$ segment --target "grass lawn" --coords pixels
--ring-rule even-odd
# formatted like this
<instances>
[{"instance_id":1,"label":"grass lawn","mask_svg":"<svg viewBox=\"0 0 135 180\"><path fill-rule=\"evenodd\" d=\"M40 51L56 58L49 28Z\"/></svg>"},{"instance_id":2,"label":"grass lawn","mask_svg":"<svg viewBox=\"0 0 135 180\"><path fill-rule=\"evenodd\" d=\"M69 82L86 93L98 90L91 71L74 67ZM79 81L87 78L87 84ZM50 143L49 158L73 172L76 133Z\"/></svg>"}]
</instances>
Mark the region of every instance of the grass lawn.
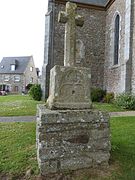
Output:
<instances>
[{"instance_id":1,"label":"grass lawn","mask_svg":"<svg viewBox=\"0 0 135 180\"><path fill-rule=\"evenodd\" d=\"M100 103L94 102L93 104L93 108L103 111L114 112L118 112L127 111L123 109L119 107L118 108L115 104L109 103L111 104L107 103Z\"/></svg>"},{"instance_id":2,"label":"grass lawn","mask_svg":"<svg viewBox=\"0 0 135 180\"><path fill-rule=\"evenodd\" d=\"M42 102L32 100L28 95L24 96L26 95L8 95L6 96L0 96L0 116L27 116L27 115L31 116L36 115L36 108L37 104L41 104Z\"/></svg>"},{"instance_id":3,"label":"grass lawn","mask_svg":"<svg viewBox=\"0 0 135 180\"><path fill-rule=\"evenodd\" d=\"M37 104L40 104L44 102L40 101L35 101L32 99L27 95L8 95L6 96L0 96L0 116L32 116L36 115L36 108ZM113 112L126 111L118 107L117 108L114 104L100 103L95 103L94 101L93 106L93 108L98 109L104 111Z\"/></svg>"},{"instance_id":4,"label":"grass lawn","mask_svg":"<svg viewBox=\"0 0 135 180\"><path fill-rule=\"evenodd\" d=\"M118 117L116 118L112 118L111 121L112 142L112 160L113 162L118 161L118 162L120 166L120 176L116 175L117 179L122 180L135 180L135 117Z\"/></svg>"},{"instance_id":5,"label":"grass lawn","mask_svg":"<svg viewBox=\"0 0 135 180\"><path fill-rule=\"evenodd\" d=\"M0 130L1 128L0 135L0 173L7 174L5 173L11 174L15 177L22 175L30 168L33 170L34 174L38 174L38 169L36 160L35 135L35 123L0 123ZM122 180L135 180L135 117L119 117L117 118L112 118L111 121L112 143L112 148L110 164L110 172L109 177L107 176L103 178L99 178L97 179ZM88 180L91 178L84 174L83 180Z\"/></svg>"},{"instance_id":6,"label":"grass lawn","mask_svg":"<svg viewBox=\"0 0 135 180\"><path fill-rule=\"evenodd\" d=\"M0 123L0 174L6 174L11 175L15 177L25 174L25 173L28 169L32 169L35 174L38 173L38 170L36 158L36 146L35 133L36 135L35 128L35 123ZM20 178L15 178L18 179Z\"/></svg>"}]
</instances>

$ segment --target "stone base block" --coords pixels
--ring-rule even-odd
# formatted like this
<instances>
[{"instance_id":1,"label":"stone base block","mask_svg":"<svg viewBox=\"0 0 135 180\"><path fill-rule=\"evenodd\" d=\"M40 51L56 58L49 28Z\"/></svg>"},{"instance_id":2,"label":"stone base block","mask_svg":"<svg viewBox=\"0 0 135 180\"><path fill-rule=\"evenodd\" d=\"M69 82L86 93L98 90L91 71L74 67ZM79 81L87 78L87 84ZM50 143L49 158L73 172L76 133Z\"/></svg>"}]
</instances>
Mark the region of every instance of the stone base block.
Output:
<instances>
[{"instance_id":1,"label":"stone base block","mask_svg":"<svg viewBox=\"0 0 135 180\"><path fill-rule=\"evenodd\" d=\"M110 147L111 149L110 140L109 116L107 113L95 110L89 109L91 110L51 110L47 109L44 105L40 105L38 108L37 127L37 154L39 167L42 175L48 175L46 174L56 173L81 169L86 168L94 168L100 166L108 166L108 162L110 157Z\"/></svg>"},{"instance_id":2,"label":"stone base block","mask_svg":"<svg viewBox=\"0 0 135 180\"><path fill-rule=\"evenodd\" d=\"M55 65L54 68L51 69L50 76L50 88L49 97L47 101L48 107L51 109L87 109L91 108L91 104L90 89L91 77L91 73L89 68L79 67L68 67Z\"/></svg>"}]
</instances>

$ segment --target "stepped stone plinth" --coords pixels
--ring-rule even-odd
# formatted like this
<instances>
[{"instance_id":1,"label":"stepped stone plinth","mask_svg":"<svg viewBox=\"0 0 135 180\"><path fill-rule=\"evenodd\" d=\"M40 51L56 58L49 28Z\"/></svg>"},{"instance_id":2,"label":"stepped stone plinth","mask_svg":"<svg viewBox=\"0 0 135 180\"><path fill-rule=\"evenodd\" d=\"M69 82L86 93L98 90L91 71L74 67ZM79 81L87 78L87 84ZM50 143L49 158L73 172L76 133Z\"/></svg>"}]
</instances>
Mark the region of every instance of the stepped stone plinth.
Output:
<instances>
[{"instance_id":1,"label":"stepped stone plinth","mask_svg":"<svg viewBox=\"0 0 135 180\"><path fill-rule=\"evenodd\" d=\"M69 171L87 168L106 168L109 166L108 163L110 156L110 147L111 149L110 140L110 134L109 117L108 113L90 109L82 110L50 110L44 107L44 105L40 105L38 108L37 129L37 141L38 147L37 145L38 163L40 168L41 174L45 176L51 174L56 173L56 174Z\"/></svg>"}]
</instances>

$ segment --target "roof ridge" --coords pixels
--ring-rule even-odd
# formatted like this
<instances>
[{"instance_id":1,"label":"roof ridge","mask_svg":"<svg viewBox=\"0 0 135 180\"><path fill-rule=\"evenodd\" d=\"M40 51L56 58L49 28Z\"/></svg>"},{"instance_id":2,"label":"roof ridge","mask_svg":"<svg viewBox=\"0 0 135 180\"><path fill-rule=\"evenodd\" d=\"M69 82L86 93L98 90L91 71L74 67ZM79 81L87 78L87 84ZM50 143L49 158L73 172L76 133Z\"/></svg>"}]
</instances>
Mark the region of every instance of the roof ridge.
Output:
<instances>
[{"instance_id":1,"label":"roof ridge","mask_svg":"<svg viewBox=\"0 0 135 180\"><path fill-rule=\"evenodd\" d=\"M95 5L99 6L106 7L106 6L109 2L110 1L112 0L71 0L71 2L80 3L91 5ZM59 0L62 1L69 1L67 0Z\"/></svg>"},{"instance_id":2,"label":"roof ridge","mask_svg":"<svg viewBox=\"0 0 135 180\"><path fill-rule=\"evenodd\" d=\"M5 56L2 58L15 58L28 57L34 57L31 55L29 56Z\"/></svg>"}]
</instances>

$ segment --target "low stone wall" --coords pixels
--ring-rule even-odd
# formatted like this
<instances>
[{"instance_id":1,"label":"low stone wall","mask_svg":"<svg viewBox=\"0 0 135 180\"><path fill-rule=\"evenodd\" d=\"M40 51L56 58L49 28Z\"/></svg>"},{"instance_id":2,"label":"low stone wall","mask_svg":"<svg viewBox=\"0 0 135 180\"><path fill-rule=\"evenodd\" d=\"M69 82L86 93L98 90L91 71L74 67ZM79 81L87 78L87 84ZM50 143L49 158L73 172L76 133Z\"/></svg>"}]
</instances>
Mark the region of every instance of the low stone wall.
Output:
<instances>
[{"instance_id":1,"label":"low stone wall","mask_svg":"<svg viewBox=\"0 0 135 180\"><path fill-rule=\"evenodd\" d=\"M110 143L109 116L107 113L95 110L52 110L46 109L44 105L38 105L37 122L37 153L39 166L41 173L41 175L45 176L49 174L56 173L61 173L65 171L76 170L86 168L90 168L107 167L110 156L110 150L111 146Z\"/></svg>"}]
</instances>

